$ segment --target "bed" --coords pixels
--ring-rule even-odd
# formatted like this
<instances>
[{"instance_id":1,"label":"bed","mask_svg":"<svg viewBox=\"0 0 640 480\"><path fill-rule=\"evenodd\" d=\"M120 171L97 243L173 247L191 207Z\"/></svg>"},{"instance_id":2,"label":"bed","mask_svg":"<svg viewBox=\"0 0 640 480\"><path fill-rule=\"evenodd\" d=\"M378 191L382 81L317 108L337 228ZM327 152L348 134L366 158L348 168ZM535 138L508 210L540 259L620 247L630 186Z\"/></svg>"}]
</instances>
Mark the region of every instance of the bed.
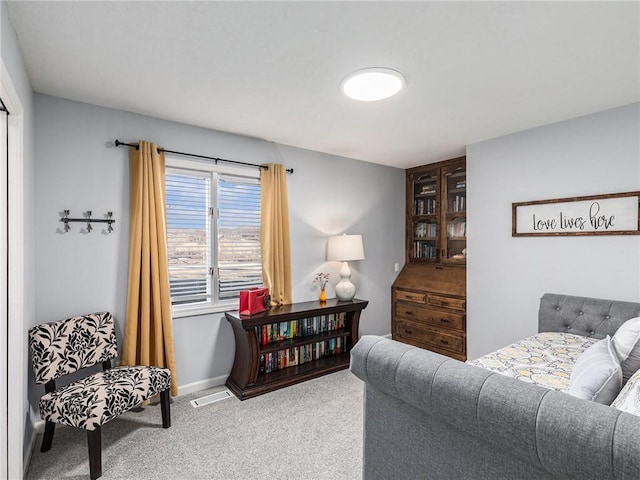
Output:
<instances>
[{"instance_id":1,"label":"bed","mask_svg":"<svg viewBox=\"0 0 640 480\"><path fill-rule=\"evenodd\" d=\"M351 371L365 382L363 475L364 479L471 479L475 480L560 479L640 479L640 416L632 413L634 401L640 406L640 375L631 377L617 394L630 393L625 403L611 406L571 394L576 389L575 372L585 354L611 344L611 338L629 320L640 315L640 304L636 303L546 293L540 300L537 335L519 341L475 360L465 363L382 337L364 336L351 351Z\"/></svg>"}]
</instances>

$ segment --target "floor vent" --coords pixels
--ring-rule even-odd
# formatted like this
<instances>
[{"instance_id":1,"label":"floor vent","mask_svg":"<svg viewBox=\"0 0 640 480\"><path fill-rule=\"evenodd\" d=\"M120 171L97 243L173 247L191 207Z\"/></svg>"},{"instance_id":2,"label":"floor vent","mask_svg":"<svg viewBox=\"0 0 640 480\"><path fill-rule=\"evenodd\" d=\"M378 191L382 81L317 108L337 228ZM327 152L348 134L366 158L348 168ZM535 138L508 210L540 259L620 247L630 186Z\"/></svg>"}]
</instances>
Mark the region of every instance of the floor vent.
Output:
<instances>
[{"instance_id":1,"label":"floor vent","mask_svg":"<svg viewBox=\"0 0 640 480\"><path fill-rule=\"evenodd\" d=\"M226 399L232 397L232 393L228 390L220 392L203 397L197 399L190 402L193 407L197 408Z\"/></svg>"}]
</instances>

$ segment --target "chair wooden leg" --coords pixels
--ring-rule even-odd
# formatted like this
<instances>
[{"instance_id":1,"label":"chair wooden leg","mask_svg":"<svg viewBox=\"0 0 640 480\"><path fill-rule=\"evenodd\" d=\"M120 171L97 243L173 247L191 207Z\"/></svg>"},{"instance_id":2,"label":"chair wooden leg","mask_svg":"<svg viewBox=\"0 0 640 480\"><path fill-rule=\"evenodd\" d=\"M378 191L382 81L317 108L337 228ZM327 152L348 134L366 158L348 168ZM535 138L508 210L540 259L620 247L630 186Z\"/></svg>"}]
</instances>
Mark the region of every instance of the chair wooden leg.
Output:
<instances>
[{"instance_id":1,"label":"chair wooden leg","mask_svg":"<svg viewBox=\"0 0 640 480\"><path fill-rule=\"evenodd\" d=\"M160 393L161 408L162 420L163 428L168 428L171 426L170 409L170 389L166 389Z\"/></svg>"},{"instance_id":2,"label":"chair wooden leg","mask_svg":"<svg viewBox=\"0 0 640 480\"><path fill-rule=\"evenodd\" d=\"M92 431L87 429L89 455L90 473L91 480L95 480L102 475L101 456L101 426Z\"/></svg>"},{"instance_id":3,"label":"chair wooden leg","mask_svg":"<svg viewBox=\"0 0 640 480\"><path fill-rule=\"evenodd\" d=\"M51 448L53 437L55 429L55 422L46 421L42 444L40 452L46 452Z\"/></svg>"}]
</instances>

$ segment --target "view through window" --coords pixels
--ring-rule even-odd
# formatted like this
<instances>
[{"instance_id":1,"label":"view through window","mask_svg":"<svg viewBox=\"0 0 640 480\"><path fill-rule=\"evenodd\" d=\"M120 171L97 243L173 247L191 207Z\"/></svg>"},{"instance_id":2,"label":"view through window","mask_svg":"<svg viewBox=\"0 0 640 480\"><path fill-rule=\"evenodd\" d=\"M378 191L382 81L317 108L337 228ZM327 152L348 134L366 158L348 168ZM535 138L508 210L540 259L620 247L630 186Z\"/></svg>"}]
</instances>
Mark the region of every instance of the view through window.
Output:
<instances>
[{"instance_id":1,"label":"view through window","mask_svg":"<svg viewBox=\"0 0 640 480\"><path fill-rule=\"evenodd\" d=\"M237 298L241 290L262 285L260 242L260 186L258 178L226 173L222 171L168 167L166 173L166 194L169 273L172 305L180 309L199 308L229 303Z\"/></svg>"}]
</instances>

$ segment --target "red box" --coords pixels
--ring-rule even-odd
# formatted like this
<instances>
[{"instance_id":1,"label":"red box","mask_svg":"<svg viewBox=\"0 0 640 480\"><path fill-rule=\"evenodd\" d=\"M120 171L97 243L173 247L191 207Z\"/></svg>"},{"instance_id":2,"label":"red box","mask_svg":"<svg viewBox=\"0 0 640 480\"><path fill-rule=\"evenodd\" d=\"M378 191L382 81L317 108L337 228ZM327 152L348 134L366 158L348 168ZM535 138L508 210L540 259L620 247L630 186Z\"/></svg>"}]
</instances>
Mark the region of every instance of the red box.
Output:
<instances>
[{"instance_id":1,"label":"red box","mask_svg":"<svg viewBox=\"0 0 640 480\"><path fill-rule=\"evenodd\" d=\"M256 288L240 291L239 310L240 315L251 315L265 311L270 307L270 300L269 289L265 287Z\"/></svg>"}]
</instances>

